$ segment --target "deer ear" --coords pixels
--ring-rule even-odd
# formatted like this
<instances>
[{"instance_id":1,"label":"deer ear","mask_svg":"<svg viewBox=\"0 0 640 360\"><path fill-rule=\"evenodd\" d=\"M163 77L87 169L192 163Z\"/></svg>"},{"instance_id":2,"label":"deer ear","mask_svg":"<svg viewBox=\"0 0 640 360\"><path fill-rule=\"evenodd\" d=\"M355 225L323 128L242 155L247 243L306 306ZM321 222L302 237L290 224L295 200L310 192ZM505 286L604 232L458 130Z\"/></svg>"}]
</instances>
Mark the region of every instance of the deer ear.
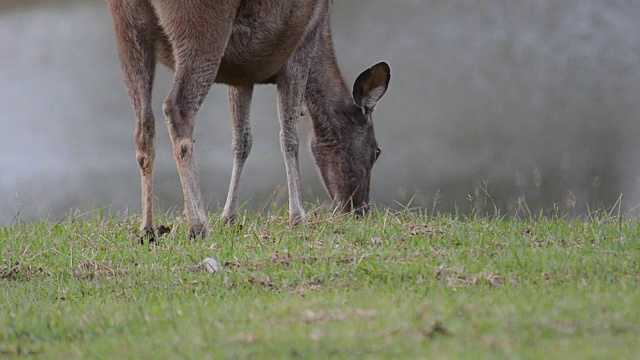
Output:
<instances>
[{"instance_id":1,"label":"deer ear","mask_svg":"<svg viewBox=\"0 0 640 360\"><path fill-rule=\"evenodd\" d=\"M389 65L385 62L381 62L364 71L364 72L359 75L354 84L353 93L353 97L356 105L370 112L374 109L377 102L385 93L388 87L391 75L391 71Z\"/></svg>"}]
</instances>

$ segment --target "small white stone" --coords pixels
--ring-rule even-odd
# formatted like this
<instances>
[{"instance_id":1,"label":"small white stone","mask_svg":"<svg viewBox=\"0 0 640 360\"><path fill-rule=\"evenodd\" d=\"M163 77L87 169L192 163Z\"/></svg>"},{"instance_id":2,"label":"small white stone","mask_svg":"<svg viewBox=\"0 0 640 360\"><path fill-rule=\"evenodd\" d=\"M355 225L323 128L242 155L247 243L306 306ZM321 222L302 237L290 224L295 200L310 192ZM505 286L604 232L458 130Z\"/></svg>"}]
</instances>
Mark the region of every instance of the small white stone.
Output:
<instances>
[{"instance_id":1,"label":"small white stone","mask_svg":"<svg viewBox=\"0 0 640 360\"><path fill-rule=\"evenodd\" d=\"M212 274L218 271L222 270L222 265L212 258L206 258L202 263L207 271Z\"/></svg>"}]
</instances>

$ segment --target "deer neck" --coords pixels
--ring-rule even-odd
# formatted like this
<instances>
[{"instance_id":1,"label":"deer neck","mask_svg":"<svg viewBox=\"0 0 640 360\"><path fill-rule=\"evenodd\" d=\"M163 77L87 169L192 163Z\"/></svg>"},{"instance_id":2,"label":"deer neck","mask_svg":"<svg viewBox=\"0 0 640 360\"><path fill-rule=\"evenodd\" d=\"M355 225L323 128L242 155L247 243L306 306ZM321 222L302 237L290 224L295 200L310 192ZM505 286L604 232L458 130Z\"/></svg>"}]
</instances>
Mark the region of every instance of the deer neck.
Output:
<instances>
[{"instance_id":1,"label":"deer neck","mask_svg":"<svg viewBox=\"0 0 640 360\"><path fill-rule=\"evenodd\" d=\"M323 39L319 44L312 62L305 95L307 108L312 121L316 141L327 144L341 141L341 130L347 126L348 114L354 109L352 97L338 66L331 40L330 34L325 32Z\"/></svg>"}]
</instances>

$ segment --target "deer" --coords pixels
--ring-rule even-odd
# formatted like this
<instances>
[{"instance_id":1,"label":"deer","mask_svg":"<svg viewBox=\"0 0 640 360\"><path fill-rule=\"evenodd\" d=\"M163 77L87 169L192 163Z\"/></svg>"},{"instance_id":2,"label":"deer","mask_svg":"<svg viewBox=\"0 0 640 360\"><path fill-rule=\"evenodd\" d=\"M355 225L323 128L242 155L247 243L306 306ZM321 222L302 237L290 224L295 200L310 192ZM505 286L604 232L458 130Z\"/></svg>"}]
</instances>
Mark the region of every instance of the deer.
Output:
<instances>
[{"instance_id":1,"label":"deer","mask_svg":"<svg viewBox=\"0 0 640 360\"><path fill-rule=\"evenodd\" d=\"M162 107L170 137L184 197L184 209L190 238L207 237L210 232L196 171L194 152L194 128L196 115L213 83L227 85L233 133L232 143L233 163L230 185L222 216L225 223L233 223L237 219L239 186L242 170L252 148L252 137L249 116L254 85L271 84L277 87L280 149L284 158L288 190L289 224L296 227L306 221L301 191L298 124L303 108L311 120L311 152L327 192L335 206L347 213L365 214L368 210L371 175L372 169L381 152L375 137L372 115L377 103L387 90L391 75L390 66L385 62L380 62L359 74L350 92L338 66L334 49L330 23L332 0L108 0L122 73L135 116L134 140L142 187L142 209L141 234L154 239L158 232L154 224L153 175L155 153L155 121L151 100L156 64L161 63L173 71L173 83Z\"/></svg>"}]
</instances>

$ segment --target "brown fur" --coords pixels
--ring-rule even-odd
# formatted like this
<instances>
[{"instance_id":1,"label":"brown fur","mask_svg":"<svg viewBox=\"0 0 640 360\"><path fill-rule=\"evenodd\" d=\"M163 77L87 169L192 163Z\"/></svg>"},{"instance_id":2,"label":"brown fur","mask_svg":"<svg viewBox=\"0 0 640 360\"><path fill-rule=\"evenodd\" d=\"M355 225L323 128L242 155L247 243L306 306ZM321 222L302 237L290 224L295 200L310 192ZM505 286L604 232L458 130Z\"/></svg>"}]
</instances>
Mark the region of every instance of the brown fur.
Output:
<instances>
[{"instance_id":1,"label":"brown fur","mask_svg":"<svg viewBox=\"0 0 640 360\"><path fill-rule=\"evenodd\" d=\"M141 169L143 202L142 232L154 235L152 182L155 153L155 120L150 106L155 66L157 60L174 71L174 81L163 107L184 194L185 208L191 236L206 236L208 232L207 221L196 173L193 142L195 116L213 82L228 84L233 126L233 144L234 164L230 188L223 216L226 221L232 221L237 213L238 186L243 165L251 149L251 133L249 123L249 111L253 85L270 83L277 84L281 127L280 141L286 167L289 192L290 224L295 225L304 221L298 159L298 137L297 126L301 103L305 101L313 122L312 151L327 189L333 200L345 210L354 209L360 212L368 206L371 169L379 153L370 116L376 103L386 90L390 77L389 66L382 62L358 76L351 96L337 66L330 31L329 18L332 2L328 0L108 0L113 21L122 69L136 117L135 138L137 160Z\"/></svg>"}]
</instances>

